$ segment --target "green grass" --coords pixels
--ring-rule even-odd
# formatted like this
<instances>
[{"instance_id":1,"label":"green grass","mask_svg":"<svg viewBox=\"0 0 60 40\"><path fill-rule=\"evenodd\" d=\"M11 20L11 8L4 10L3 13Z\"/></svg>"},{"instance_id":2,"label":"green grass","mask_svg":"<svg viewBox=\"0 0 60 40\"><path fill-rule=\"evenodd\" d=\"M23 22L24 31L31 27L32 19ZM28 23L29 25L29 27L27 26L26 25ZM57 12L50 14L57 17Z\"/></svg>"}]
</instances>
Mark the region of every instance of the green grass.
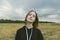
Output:
<instances>
[{"instance_id":1,"label":"green grass","mask_svg":"<svg viewBox=\"0 0 60 40\"><path fill-rule=\"evenodd\" d=\"M39 23L39 25L38 29L40 29L42 33L45 40L60 40L60 24L52 23ZM0 40L15 40L15 37L16 31L24 25L24 23L0 23Z\"/></svg>"}]
</instances>

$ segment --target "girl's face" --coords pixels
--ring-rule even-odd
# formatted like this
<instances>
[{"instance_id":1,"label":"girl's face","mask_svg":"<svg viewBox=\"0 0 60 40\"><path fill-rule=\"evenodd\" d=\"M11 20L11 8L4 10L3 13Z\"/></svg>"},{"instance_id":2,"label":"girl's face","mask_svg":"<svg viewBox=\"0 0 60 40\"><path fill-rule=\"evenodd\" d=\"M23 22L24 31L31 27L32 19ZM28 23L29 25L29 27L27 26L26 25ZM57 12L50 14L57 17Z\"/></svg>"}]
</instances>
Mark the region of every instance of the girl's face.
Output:
<instances>
[{"instance_id":1,"label":"girl's face","mask_svg":"<svg viewBox=\"0 0 60 40\"><path fill-rule=\"evenodd\" d=\"M30 12L27 17L27 22L32 22L32 24L35 20L36 16L35 12Z\"/></svg>"}]
</instances>

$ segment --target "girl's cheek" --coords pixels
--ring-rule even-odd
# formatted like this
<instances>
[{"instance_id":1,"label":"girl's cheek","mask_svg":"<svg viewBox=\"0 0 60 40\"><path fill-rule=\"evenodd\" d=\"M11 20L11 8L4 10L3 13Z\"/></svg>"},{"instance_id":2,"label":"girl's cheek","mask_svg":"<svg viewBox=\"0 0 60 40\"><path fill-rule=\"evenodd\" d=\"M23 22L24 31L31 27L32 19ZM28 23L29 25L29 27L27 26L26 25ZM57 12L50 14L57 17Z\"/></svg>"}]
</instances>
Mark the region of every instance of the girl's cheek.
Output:
<instances>
[{"instance_id":1,"label":"girl's cheek","mask_svg":"<svg viewBox=\"0 0 60 40\"><path fill-rule=\"evenodd\" d=\"M33 18L33 21L35 21L35 18Z\"/></svg>"},{"instance_id":2,"label":"girl's cheek","mask_svg":"<svg viewBox=\"0 0 60 40\"><path fill-rule=\"evenodd\" d=\"M28 15L27 20L28 22L30 17Z\"/></svg>"},{"instance_id":3,"label":"girl's cheek","mask_svg":"<svg viewBox=\"0 0 60 40\"><path fill-rule=\"evenodd\" d=\"M31 16L27 16L27 19L31 18L29 17Z\"/></svg>"}]
</instances>

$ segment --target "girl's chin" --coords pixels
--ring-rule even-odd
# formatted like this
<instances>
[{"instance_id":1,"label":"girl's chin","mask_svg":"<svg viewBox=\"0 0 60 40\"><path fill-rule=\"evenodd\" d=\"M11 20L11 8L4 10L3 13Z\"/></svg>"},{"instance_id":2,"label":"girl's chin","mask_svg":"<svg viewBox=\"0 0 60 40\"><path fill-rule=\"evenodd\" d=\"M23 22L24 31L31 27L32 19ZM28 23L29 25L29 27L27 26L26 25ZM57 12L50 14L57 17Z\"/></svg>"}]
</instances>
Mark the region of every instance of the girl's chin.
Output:
<instances>
[{"instance_id":1,"label":"girl's chin","mask_svg":"<svg viewBox=\"0 0 60 40\"><path fill-rule=\"evenodd\" d=\"M33 23L33 21L29 21L27 22Z\"/></svg>"}]
</instances>

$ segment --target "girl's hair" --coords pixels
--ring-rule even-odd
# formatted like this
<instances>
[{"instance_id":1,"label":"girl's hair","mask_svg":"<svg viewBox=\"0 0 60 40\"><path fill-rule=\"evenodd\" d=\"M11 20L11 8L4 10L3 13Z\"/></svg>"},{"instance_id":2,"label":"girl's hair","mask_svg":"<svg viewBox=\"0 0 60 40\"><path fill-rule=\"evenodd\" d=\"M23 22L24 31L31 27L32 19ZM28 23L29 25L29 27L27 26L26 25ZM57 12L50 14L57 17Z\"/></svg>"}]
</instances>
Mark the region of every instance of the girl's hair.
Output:
<instances>
[{"instance_id":1,"label":"girl's hair","mask_svg":"<svg viewBox=\"0 0 60 40\"><path fill-rule=\"evenodd\" d=\"M25 25L27 23L27 19L26 21L28 15L32 12L34 12L36 15L35 20L32 25L33 25L34 28L38 27L38 17L36 11L32 10L30 11L29 11L25 18Z\"/></svg>"}]
</instances>

